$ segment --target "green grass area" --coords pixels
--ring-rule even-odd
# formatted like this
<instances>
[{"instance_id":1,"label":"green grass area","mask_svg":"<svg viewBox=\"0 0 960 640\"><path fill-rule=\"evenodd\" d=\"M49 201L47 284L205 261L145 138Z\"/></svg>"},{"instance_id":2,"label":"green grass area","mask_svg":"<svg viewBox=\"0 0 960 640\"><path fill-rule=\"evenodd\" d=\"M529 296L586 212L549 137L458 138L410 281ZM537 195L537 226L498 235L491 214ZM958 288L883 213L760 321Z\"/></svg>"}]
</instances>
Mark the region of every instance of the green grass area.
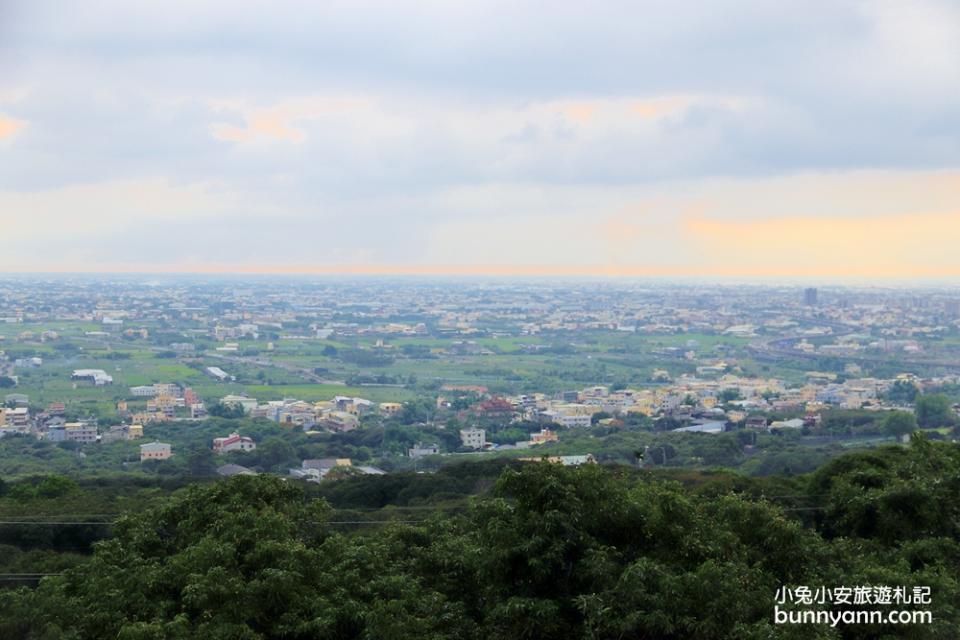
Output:
<instances>
[{"instance_id":1,"label":"green grass area","mask_svg":"<svg viewBox=\"0 0 960 640\"><path fill-rule=\"evenodd\" d=\"M640 388L648 384L653 369L664 369L674 376L695 371L696 365L718 357L740 365L745 375L775 377L799 384L812 363L800 360L771 363L754 361L744 348L750 339L700 333L652 335L612 331L559 332L533 336L485 337L383 336L395 358L384 366L360 365L340 359L329 347L342 352L370 348L378 336L367 335L333 340L273 340L274 349L267 350L267 340L239 340L240 352L226 355L243 359L226 360L212 356L217 352L198 353L192 367L181 359L156 357L165 348L149 340L124 340L114 333L102 339L82 338L83 331L103 328L94 323L56 322L31 325L10 325L11 331L52 329L60 331L62 339L44 344L15 342L0 345L13 355L41 354L45 361L41 369L16 371L22 376L19 391L30 396L35 406L57 401L109 412L116 400L128 397L128 387L167 381L189 386L209 402L231 393L243 392L265 399L296 397L310 401L326 399L338 394L359 395L376 401L409 399L415 393L401 388L313 384L306 371L321 369L321 375L328 380L382 379L403 384L415 379L417 386L428 388L447 383L484 385L497 393L553 392L601 384L614 384ZM470 340L497 353L486 355L466 355L417 358L405 356L403 347L449 348L455 340ZM101 368L115 378L114 386L93 390L82 383L75 388L69 378L73 368ZM666 347L686 349L690 340L699 360L690 361L657 352ZM237 378L235 383L220 383L202 373L205 366L218 366ZM546 350L528 350L529 345L543 345ZM716 348L720 345L729 347L727 354ZM252 360L269 362L269 367Z\"/></svg>"},{"instance_id":2,"label":"green grass area","mask_svg":"<svg viewBox=\"0 0 960 640\"><path fill-rule=\"evenodd\" d=\"M375 402L406 401L416 396L413 391L404 388L368 386L355 387L340 385L310 384L300 385L248 385L244 388L248 394L259 399L268 400L273 400L285 398L295 398L310 402L328 400L337 395L354 396L362 397Z\"/></svg>"},{"instance_id":3,"label":"green grass area","mask_svg":"<svg viewBox=\"0 0 960 640\"><path fill-rule=\"evenodd\" d=\"M102 324L93 322L81 321L61 320L63 321L41 322L27 322L16 324L0 325L0 334L12 335L17 335L24 331L32 331L37 334L44 331L54 331L61 335L81 335L85 332L92 331L102 331L106 330Z\"/></svg>"}]
</instances>

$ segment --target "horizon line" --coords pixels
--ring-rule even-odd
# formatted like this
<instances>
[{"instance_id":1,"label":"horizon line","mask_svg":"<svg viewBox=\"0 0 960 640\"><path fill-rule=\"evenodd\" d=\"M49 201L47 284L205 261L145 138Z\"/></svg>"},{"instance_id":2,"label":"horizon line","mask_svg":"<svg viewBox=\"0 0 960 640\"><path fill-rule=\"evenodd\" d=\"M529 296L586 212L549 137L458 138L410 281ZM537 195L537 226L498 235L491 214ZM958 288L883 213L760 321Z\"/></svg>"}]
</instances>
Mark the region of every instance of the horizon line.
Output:
<instances>
[{"instance_id":1,"label":"horizon line","mask_svg":"<svg viewBox=\"0 0 960 640\"><path fill-rule=\"evenodd\" d=\"M0 275L123 275L244 276L350 276L373 277L484 277L507 278L575 278L628 279L646 278L657 279L673 278L692 279L801 279L887 281L913 281L960 280L960 269L901 268L897 267L846 269L784 269L734 268L712 269L681 267L606 265L567 266L563 265L442 265L354 264L332 265L254 265L181 263L172 265L114 264L92 267L68 266L64 265L51 268L0 268Z\"/></svg>"}]
</instances>

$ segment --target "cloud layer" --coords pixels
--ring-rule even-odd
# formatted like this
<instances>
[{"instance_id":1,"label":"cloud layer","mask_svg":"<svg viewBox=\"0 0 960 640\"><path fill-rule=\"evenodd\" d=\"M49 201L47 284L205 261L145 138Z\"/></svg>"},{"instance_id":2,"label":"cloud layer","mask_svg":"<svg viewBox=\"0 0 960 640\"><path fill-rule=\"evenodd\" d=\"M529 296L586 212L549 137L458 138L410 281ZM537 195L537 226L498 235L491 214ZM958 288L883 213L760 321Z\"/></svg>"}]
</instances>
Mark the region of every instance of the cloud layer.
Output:
<instances>
[{"instance_id":1,"label":"cloud layer","mask_svg":"<svg viewBox=\"0 0 960 640\"><path fill-rule=\"evenodd\" d=\"M100 0L73 6L41 0L0 5L0 221L17 236L0 261L0 270L199 269L250 271L431 271L559 273L946 275L960 274L960 261L950 249L960 222L960 82L960 9L950 2L724 2L665 7L662 3L611 2L589 8L541 3L339 3L168 2L163 5Z\"/></svg>"}]
</instances>

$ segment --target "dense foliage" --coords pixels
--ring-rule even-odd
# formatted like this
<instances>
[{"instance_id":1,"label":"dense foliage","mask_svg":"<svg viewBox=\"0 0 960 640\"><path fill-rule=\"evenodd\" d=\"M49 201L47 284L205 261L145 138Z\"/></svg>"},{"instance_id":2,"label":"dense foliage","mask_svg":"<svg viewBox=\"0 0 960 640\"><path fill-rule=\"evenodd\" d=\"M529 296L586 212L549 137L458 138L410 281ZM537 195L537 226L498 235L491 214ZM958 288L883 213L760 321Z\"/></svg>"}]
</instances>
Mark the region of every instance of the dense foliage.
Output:
<instances>
[{"instance_id":1,"label":"dense foliage","mask_svg":"<svg viewBox=\"0 0 960 640\"><path fill-rule=\"evenodd\" d=\"M328 505L298 485L271 477L245 477L186 487L148 510L119 519L112 538L98 543L93 557L32 589L8 590L0 598L0 638L240 639L373 638L558 638L954 638L960 626L958 572L960 568L960 449L919 439L909 448L892 447L838 458L798 485L795 495L766 498L756 481L720 474L715 482L686 487L629 470L589 465L576 470L542 462L504 469L492 488L460 513L425 511L421 522L378 525L355 532ZM928 625L823 627L775 625L771 616L777 587L795 585L923 585L932 587L934 622ZM74 490L56 482L31 489L40 492ZM361 484L388 480L358 479Z\"/></svg>"}]
</instances>

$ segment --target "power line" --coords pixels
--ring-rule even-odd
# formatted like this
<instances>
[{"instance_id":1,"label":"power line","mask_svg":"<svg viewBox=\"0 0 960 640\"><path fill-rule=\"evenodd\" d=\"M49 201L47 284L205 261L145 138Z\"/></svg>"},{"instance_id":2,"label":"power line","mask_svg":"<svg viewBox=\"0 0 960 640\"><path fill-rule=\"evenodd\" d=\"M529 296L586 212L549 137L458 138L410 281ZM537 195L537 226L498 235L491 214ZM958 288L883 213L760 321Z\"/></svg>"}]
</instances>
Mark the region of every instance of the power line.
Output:
<instances>
[{"instance_id":1,"label":"power line","mask_svg":"<svg viewBox=\"0 0 960 640\"><path fill-rule=\"evenodd\" d=\"M14 521L0 521L0 525L34 525L55 526L60 525L67 526L90 525L111 525L116 523L116 521L36 521L22 520Z\"/></svg>"},{"instance_id":2,"label":"power line","mask_svg":"<svg viewBox=\"0 0 960 640\"><path fill-rule=\"evenodd\" d=\"M116 524L116 521L89 521L85 522L77 521L21 521L0 521L0 525L45 526L62 526L101 525L105 526ZM387 519L385 520L341 520L319 521L300 521L306 524L326 524L331 525L354 524L373 524L396 523L422 523L428 521L425 519L411 520L407 519Z\"/></svg>"},{"instance_id":3,"label":"power line","mask_svg":"<svg viewBox=\"0 0 960 640\"><path fill-rule=\"evenodd\" d=\"M423 523L428 521L424 519L416 520L403 520L394 519L390 520L367 520L345 521L325 521L327 522L320 521L310 523L312 524L332 524L336 525L347 524L378 524L401 523Z\"/></svg>"}]
</instances>

